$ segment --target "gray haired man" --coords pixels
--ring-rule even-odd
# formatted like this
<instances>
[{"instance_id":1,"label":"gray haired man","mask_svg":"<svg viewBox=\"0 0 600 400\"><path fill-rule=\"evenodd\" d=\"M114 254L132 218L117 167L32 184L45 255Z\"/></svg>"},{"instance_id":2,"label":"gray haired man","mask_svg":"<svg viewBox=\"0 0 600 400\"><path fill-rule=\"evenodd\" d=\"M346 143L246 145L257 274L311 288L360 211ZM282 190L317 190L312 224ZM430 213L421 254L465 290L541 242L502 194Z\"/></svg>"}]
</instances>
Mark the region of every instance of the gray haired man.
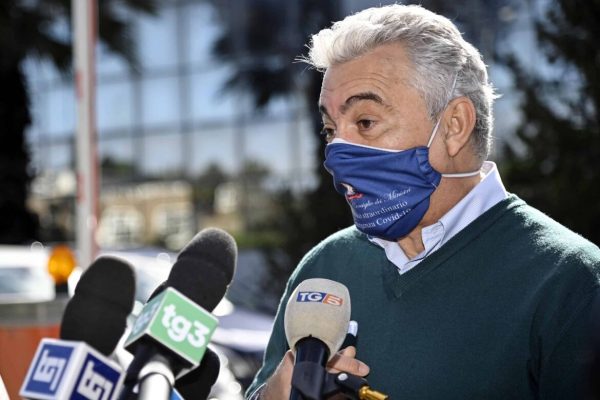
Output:
<instances>
[{"instance_id":1,"label":"gray haired man","mask_svg":"<svg viewBox=\"0 0 600 400\"><path fill-rule=\"evenodd\" d=\"M247 394L267 400L289 398L294 355L287 347L283 325L284 308L290 293L305 279L317 277L339 281L348 287L352 303L352 318L360 323L357 345L340 351L327 365L331 369L368 377L371 386L397 399L582 399L586 375L585 349L591 305L599 287L600 249L505 191L495 163L488 161L493 121L491 110L495 95L479 52L463 39L456 27L447 19L417 6L394 5L368 9L340 21L313 36L307 62L325 73L319 103L327 142L325 167L332 174L335 189L346 198L356 224L325 239L305 256L290 278L277 315L263 365Z\"/></svg>"}]
</instances>

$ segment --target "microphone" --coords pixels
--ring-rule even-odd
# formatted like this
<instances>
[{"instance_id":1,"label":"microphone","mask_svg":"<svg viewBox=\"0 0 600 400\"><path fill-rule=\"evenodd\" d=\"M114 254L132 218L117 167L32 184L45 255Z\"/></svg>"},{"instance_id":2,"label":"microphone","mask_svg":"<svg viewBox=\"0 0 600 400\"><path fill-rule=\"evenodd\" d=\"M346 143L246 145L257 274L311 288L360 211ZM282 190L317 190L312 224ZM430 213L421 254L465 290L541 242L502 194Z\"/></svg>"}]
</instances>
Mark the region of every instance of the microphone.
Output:
<instances>
[{"instance_id":1,"label":"microphone","mask_svg":"<svg viewBox=\"0 0 600 400\"><path fill-rule=\"evenodd\" d=\"M30 399L57 400L71 399L112 400L117 398L124 376L119 365L83 342L44 338L40 342L19 394L24 398Z\"/></svg>"},{"instance_id":2,"label":"microphone","mask_svg":"<svg viewBox=\"0 0 600 400\"><path fill-rule=\"evenodd\" d=\"M219 358L216 353L208 347L199 366L177 380L175 384L175 388L184 399L207 399L210 393L212 387L218 378L220 367L220 363Z\"/></svg>"},{"instance_id":3,"label":"microphone","mask_svg":"<svg viewBox=\"0 0 600 400\"><path fill-rule=\"evenodd\" d=\"M218 378L220 367L220 361L218 356L211 348L207 348L199 366L193 369L177 379L175 383L175 388L179 395L186 399L204 399L208 398L212 387ZM149 302L169 286L166 280L164 281L155 289L148 299ZM133 374L133 379L137 379L141 366L139 366Z\"/></svg>"},{"instance_id":4,"label":"microphone","mask_svg":"<svg viewBox=\"0 0 600 400\"><path fill-rule=\"evenodd\" d=\"M125 329L126 318L133 306L135 283L133 271L128 264L120 260L108 257L100 257L90 265L81 277L73 296L67 305L61 323L61 340L44 338L39 345L20 392L21 396L32 399L53 399L82 398L96 400L111 400L117 398L124 376L119 365L107 357L114 349Z\"/></svg>"},{"instance_id":5,"label":"microphone","mask_svg":"<svg viewBox=\"0 0 600 400\"><path fill-rule=\"evenodd\" d=\"M143 399L146 392L151 392L152 398L167 397L175 379L199 364L203 357L212 334L216 328L217 320L208 310L214 309L224 295L234 273L237 255L237 247L234 240L228 233L216 228L209 228L200 232L181 251L171 270L164 289L145 305L132 328L132 331L124 346L135 355L127 373L121 399L127 399L131 394L136 382L140 381L139 399Z\"/></svg>"},{"instance_id":6,"label":"microphone","mask_svg":"<svg viewBox=\"0 0 600 400\"><path fill-rule=\"evenodd\" d=\"M344 341L349 326L351 305L348 289L342 284L331 280L319 278L313 278L301 282L291 295L287 304L284 317L284 323L286 336L289 347L295 352L295 361L290 399L320 399L325 379L325 365L336 353Z\"/></svg>"},{"instance_id":7,"label":"microphone","mask_svg":"<svg viewBox=\"0 0 600 400\"><path fill-rule=\"evenodd\" d=\"M127 319L133 308L135 293L135 279L133 268L126 262L117 258L106 256L101 256L95 260L82 275L75 289L74 295L69 301L64 312L60 328L60 338L66 340L83 341L105 355L110 355L114 350L119 340L126 329Z\"/></svg>"}]
</instances>

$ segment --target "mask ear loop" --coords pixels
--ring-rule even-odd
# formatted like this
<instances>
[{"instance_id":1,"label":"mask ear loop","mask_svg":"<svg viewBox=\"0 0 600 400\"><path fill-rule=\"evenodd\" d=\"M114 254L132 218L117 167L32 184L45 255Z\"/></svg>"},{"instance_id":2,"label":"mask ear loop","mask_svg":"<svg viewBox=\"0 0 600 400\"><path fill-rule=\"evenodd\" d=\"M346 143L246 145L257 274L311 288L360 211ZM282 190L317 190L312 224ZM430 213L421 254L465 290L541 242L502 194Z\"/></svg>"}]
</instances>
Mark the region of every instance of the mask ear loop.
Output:
<instances>
[{"instance_id":1,"label":"mask ear loop","mask_svg":"<svg viewBox=\"0 0 600 400\"><path fill-rule=\"evenodd\" d=\"M463 173L441 174L443 177L452 178L458 178L469 177L474 176L479 174L480 172L479 170L475 171ZM428 142L427 147L428 148L430 147L435 137L438 128L442 118L441 115L435 126ZM452 98L452 95L454 91L457 82L458 72L454 78L452 86L450 93L449 99L446 104L446 108Z\"/></svg>"},{"instance_id":2,"label":"mask ear loop","mask_svg":"<svg viewBox=\"0 0 600 400\"><path fill-rule=\"evenodd\" d=\"M437 132L437 130L441 121L441 117L440 117L437 122L434 128L429 140L427 144L427 148L431 148L430 147L434 139Z\"/></svg>"},{"instance_id":3,"label":"mask ear loop","mask_svg":"<svg viewBox=\"0 0 600 400\"><path fill-rule=\"evenodd\" d=\"M430 147L434 139L438 129L440 123L442 118L441 114L433 130L427 145L427 148L431 148ZM455 89L457 81L458 75L456 72L450 92L449 97L444 108L445 111L445 109L451 100L452 99L452 95Z\"/></svg>"}]
</instances>

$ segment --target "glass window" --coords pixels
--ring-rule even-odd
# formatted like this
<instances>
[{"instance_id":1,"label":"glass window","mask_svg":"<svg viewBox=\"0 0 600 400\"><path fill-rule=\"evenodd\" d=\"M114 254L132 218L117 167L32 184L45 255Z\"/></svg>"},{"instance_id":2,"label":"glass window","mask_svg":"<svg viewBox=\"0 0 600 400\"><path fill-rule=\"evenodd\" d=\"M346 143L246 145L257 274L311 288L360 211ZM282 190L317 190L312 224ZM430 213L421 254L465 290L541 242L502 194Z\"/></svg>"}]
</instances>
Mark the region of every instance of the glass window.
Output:
<instances>
[{"instance_id":1,"label":"glass window","mask_svg":"<svg viewBox=\"0 0 600 400\"><path fill-rule=\"evenodd\" d=\"M277 175L289 175L290 171L295 167L294 160L298 158L296 153L299 149L292 149L290 139L291 138L293 125L286 121L268 121L264 122L247 124L246 133L246 159L259 161L268 167L272 174Z\"/></svg>"},{"instance_id":2,"label":"glass window","mask_svg":"<svg viewBox=\"0 0 600 400\"><path fill-rule=\"evenodd\" d=\"M35 83L48 82L60 78L60 74L54 66L51 61L43 59L32 57L28 57L25 61L23 71L27 76L28 80Z\"/></svg>"},{"instance_id":3,"label":"glass window","mask_svg":"<svg viewBox=\"0 0 600 400\"><path fill-rule=\"evenodd\" d=\"M137 25L137 46L140 61L143 67L149 69L172 66L177 64L177 24L175 8L171 6L161 8L156 16L148 16L140 14L136 19Z\"/></svg>"},{"instance_id":4,"label":"glass window","mask_svg":"<svg viewBox=\"0 0 600 400\"><path fill-rule=\"evenodd\" d=\"M103 246L114 246L135 245L141 243L143 238L143 232L145 225L144 216L133 206L124 206L110 205L102 213L100 220L98 231L98 237L99 243Z\"/></svg>"},{"instance_id":5,"label":"glass window","mask_svg":"<svg viewBox=\"0 0 600 400\"><path fill-rule=\"evenodd\" d=\"M233 127L229 126L204 127L192 133L191 138L192 153L190 161L187 167L190 174L195 175L201 173L211 164L216 164L227 172L232 172L236 170L239 162L240 156L236 154L235 139L235 131Z\"/></svg>"},{"instance_id":6,"label":"glass window","mask_svg":"<svg viewBox=\"0 0 600 400\"><path fill-rule=\"evenodd\" d=\"M186 61L195 65L206 63L213 58L211 54L212 47L220 34L221 28L218 22L218 16L213 6L206 4L190 4L183 6L184 14L187 19L186 24L189 29L187 36L187 47L185 50Z\"/></svg>"},{"instance_id":7,"label":"glass window","mask_svg":"<svg viewBox=\"0 0 600 400\"><path fill-rule=\"evenodd\" d=\"M176 133L170 133L166 134L158 134L145 136L142 140L142 145L143 153L140 161L140 165L143 174L153 176L162 176L182 173L184 169L183 144L183 135Z\"/></svg>"},{"instance_id":8,"label":"glass window","mask_svg":"<svg viewBox=\"0 0 600 400\"><path fill-rule=\"evenodd\" d=\"M225 83L229 78L233 70L230 66L220 66L205 72L195 73L191 75L191 89L192 115L195 120L201 120L225 118L232 118L235 114L240 112L239 107L240 102L237 100L241 97L240 93L223 90Z\"/></svg>"},{"instance_id":9,"label":"glass window","mask_svg":"<svg viewBox=\"0 0 600 400\"><path fill-rule=\"evenodd\" d=\"M268 167L276 184L283 182L290 184L296 189L312 187L315 178L313 169L316 161L316 154L317 140L312 131L312 126L309 117L300 116L293 119L281 121L273 121L267 120L249 124L246 130L246 160L256 160Z\"/></svg>"},{"instance_id":10,"label":"glass window","mask_svg":"<svg viewBox=\"0 0 600 400\"><path fill-rule=\"evenodd\" d=\"M104 129L124 128L133 124L132 99L132 86L129 80L124 82L119 82L103 83L98 86L97 93L97 107L98 113L97 118L99 133L101 136Z\"/></svg>"},{"instance_id":11,"label":"glass window","mask_svg":"<svg viewBox=\"0 0 600 400\"><path fill-rule=\"evenodd\" d=\"M48 134L58 136L71 135L75 132L76 118L76 106L74 90L72 84L63 84L59 86L50 89L43 95L46 97L45 101L47 116L45 120L46 126L43 131Z\"/></svg>"},{"instance_id":12,"label":"glass window","mask_svg":"<svg viewBox=\"0 0 600 400\"><path fill-rule=\"evenodd\" d=\"M171 202L160 204L155 207L152 212L153 226L157 236L168 240L170 237L183 236L187 238L193 236L193 220L194 216L191 202L181 202L171 201Z\"/></svg>"},{"instance_id":13,"label":"glass window","mask_svg":"<svg viewBox=\"0 0 600 400\"><path fill-rule=\"evenodd\" d=\"M297 104L296 100L291 96L284 97L273 98L265 107L261 114L265 116L272 116L280 118L285 116L291 118L294 114Z\"/></svg>"},{"instance_id":14,"label":"glass window","mask_svg":"<svg viewBox=\"0 0 600 400\"><path fill-rule=\"evenodd\" d=\"M134 157L133 144L132 138L128 137L120 137L108 139L103 138L99 142L98 150L99 160L108 157L123 162L132 162Z\"/></svg>"},{"instance_id":15,"label":"glass window","mask_svg":"<svg viewBox=\"0 0 600 400\"><path fill-rule=\"evenodd\" d=\"M74 152L73 146L71 142L62 142L60 143L52 143L44 146L41 152L46 152L45 157L46 161L42 167L44 169L58 170L71 168L75 165Z\"/></svg>"},{"instance_id":16,"label":"glass window","mask_svg":"<svg viewBox=\"0 0 600 400\"><path fill-rule=\"evenodd\" d=\"M129 67L127 63L123 57L117 55L110 51L106 47L99 44L97 52L97 76L102 77L109 75L113 75L117 74L124 75L129 73Z\"/></svg>"},{"instance_id":17,"label":"glass window","mask_svg":"<svg viewBox=\"0 0 600 400\"><path fill-rule=\"evenodd\" d=\"M119 137L109 139L101 138L98 147L98 159L100 163L102 175L103 179L127 179L135 176L136 168L134 157L133 139L130 137Z\"/></svg>"},{"instance_id":18,"label":"glass window","mask_svg":"<svg viewBox=\"0 0 600 400\"><path fill-rule=\"evenodd\" d=\"M146 78L142 80L142 120L144 125L162 124L175 121L178 121L180 108L178 92L178 81L176 77L168 77L164 78Z\"/></svg>"}]
</instances>

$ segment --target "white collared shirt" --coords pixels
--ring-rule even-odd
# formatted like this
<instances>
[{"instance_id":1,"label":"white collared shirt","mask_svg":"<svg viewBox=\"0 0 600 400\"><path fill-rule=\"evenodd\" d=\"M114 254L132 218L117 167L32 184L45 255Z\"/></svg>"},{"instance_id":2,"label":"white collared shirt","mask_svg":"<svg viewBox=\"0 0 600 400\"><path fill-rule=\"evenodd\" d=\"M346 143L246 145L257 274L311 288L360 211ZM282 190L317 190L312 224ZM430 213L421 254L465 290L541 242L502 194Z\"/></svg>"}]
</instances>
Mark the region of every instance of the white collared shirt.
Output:
<instances>
[{"instance_id":1,"label":"white collared shirt","mask_svg":"<svg viewBox=\"0 0 600 400\"><path fill-rule=\"evenodd\" d=\"M421 233L424 250L411 260L407 257L397 242L373 237L369 237L369 240L383 248L389 261L398 267L400 275L407 272L440 247L469 224L493 206L508 196L501 179L495 163L487 160L482 166L481 171L484 177L475 187L437 222L422 229Z\"/></svg>"}]
</instances>

